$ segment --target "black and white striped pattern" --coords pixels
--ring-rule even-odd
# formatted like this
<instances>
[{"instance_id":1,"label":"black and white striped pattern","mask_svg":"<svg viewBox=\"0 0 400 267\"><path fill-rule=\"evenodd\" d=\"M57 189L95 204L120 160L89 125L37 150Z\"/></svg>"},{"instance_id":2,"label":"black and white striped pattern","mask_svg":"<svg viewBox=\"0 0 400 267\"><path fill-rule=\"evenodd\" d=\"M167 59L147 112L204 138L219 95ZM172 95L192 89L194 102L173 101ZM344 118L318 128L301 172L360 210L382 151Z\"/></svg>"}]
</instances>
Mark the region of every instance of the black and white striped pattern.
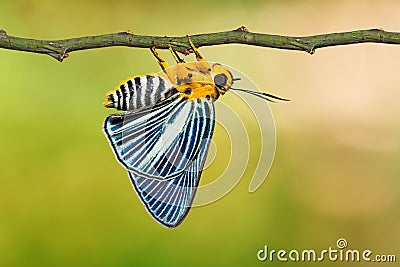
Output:
<instances>
[{"instance_id":1,"label":"black and white striped pattern","mask_svg":"<svg viewBox=\"0 0 400 267\"><path fill-rule=\"evenodd\" d=\"M107 95L107 99L109 102L106 108L115 108L118 110L130 111L128 110L138 110L153 106L161 100L166 98L177 92L176 90L170 81L158 75L145 75L147 76L135 77L126 81L125 83L121 84L119 88Z\"/></svg>"},{"instance_id":2,"label":"black and white striped pattern","mask_svg":"<svg viewBox=\"0 0 400 267\"><path fill-rule=\"evenodd\" d=\"M204 99L189 100L188 101L176 96L164 101L149 110L144 110L136 112L130 112L119 114L113 114L107 117L104 124L104 130L112 146L118 161L129 171L146 178L153 179L166 180L181 175L196 158L199 152L211 138L210 134L213 130L214 117L213 113L214 109L212 102Z\"/></svg>"},{"instance_id":3,"label":"black and white striped pattern","mask_svg":"<svg viewBox=\"0 0 400 267\"><path fill-rule=\"evenodd\" d=\"M189 211L195 195L210 143L214 128L214 106L212 100L198 98L191 100L184 99L176 95L158 103L152 108L142 110L135 112L125 112L121 114L112 114L106 118L103 128L106 135L118 160L128 172L134 187L149 213L159 222L167 227L177 227L183 220Z\"/></svg>"}]
</instances>

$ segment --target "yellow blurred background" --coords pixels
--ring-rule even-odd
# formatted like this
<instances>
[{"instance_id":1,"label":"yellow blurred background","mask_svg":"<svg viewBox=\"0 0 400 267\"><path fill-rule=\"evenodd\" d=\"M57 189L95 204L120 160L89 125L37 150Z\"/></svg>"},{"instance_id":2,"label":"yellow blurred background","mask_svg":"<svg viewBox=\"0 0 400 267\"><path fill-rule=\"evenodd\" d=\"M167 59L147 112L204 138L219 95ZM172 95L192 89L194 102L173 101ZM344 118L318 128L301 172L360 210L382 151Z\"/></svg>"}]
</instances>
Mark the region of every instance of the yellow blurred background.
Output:
<instances>
[{"instance_id":1,"label":"yellow blurred background","mask_svg":"<svg viewBox=\"0 0 400 267\"><path fill-rule=\"evenodd\" d=\"M267 179L259 190L251 194L247 190L256 165L251 163L240 183L226 196L213 204L193 209L178 229L164 229L148 215L132 188L125 172L116 161L101 130L102 121L111 112L102 107L105 93L128 76L159 71L159 67L147 49L117 47L74 52L62 64L47 56L0 49L0 80L1 94L0 117L0 266L279 266L285 263L257 261L256 253L266 245L272 249L311 249L320 250L335 246L337 238L346 238L350 249L370 249L375 253L400 255L400 180L400 104L400 46L377 44L362 44L318 49L313 57L306 53L240 45L223 45L199 49L207 59L234 67L248 76L264 91L289 98L291 102L270 105L274 115L277 132L277 147L275 160ZM390 31L400 31L400 1L243 1L237 0L227 3L211 1L186 2L154 1L143 2L125 1L51 1L47 0L23 1L1 0L0 5L0 27L11 35L41 39L58 39L115 32L129 29L138 34L175 36L230 30L245 25L250 31L298 36L381 27ZM297 266L334 266L341 264L327 261L317 263L291 263ZM216 131L215 141L226 134ZM217 156L224 156L224 149L219 148ZM160 52L173 62L166 51ZM384 266L396 266L387 262Z\"/></svg>"}]
</instances>

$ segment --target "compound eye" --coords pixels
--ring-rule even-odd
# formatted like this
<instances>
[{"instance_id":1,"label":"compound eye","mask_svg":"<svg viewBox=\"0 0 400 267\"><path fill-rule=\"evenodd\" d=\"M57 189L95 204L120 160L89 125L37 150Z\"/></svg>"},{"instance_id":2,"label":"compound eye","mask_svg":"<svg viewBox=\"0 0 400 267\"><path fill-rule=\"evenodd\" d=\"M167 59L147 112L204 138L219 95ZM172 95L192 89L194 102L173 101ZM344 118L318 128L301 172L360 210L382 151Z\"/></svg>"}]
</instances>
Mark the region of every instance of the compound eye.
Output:
<instances>
[{"instance_id":1,"label":"compound eye","mask_svg":"<svg viewBox=\"0 0 400 267\"><path fill-rule=\"evenodd\" d=\"M214 82L218 87L222 87L226 86L227 80L227 76L224 74L217 74L214 78Z\"/></svg>"}]
</instances>

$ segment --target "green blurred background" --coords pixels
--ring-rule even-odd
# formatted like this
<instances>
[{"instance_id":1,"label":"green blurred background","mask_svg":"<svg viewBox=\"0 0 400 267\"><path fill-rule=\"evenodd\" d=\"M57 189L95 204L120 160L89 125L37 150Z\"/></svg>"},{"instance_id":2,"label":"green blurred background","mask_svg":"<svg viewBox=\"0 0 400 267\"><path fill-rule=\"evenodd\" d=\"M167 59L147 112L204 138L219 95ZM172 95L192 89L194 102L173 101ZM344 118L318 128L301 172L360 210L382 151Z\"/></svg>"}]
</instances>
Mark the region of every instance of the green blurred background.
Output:
<instances>
[{"instance_id":1,"label":"green blurred background","mask_svg":"<svg viewBox=\"0 0 400 267\"><path fill-rule=\"evenodd\" d=\"M193 209L182 225L176 229L164 229L149 216L133 191L126 173L116 161L101 130L102 120L111 112L102 107L105 94L127 76L158 71L159 67L147 49L113 47L72 53L62 64L47 56L0 49L0 80L1 94L0 117L0 266L278 266L290 263L258 262L256 252L266 244L272 249L320 249L335 248L338 237L346 238L350 249L369 249L378 254L400 254L400 184L399 180L400 140L400 90L400 47L380 44L363 44L321 49L312 56L305 53L239 45L225 45L201 48L201 52L208 60L233 66L249 76L262 90L289 98L292 102L271 105L277 128L277 149L274 163L267 179L260 189L251 195L247 190L256 163L250 165L244 177L231 193L213 204ZM152 1L22 1L0 0L0 27L11 35L42 39L58 39L115 32L129 29L138 34L155 35L182 35L229 30L244 25L251 31L298 36L359 29L382 27L386 30L400 31L400 1L231 1L227 3L211 1L186 2ZM335 266L342 263L325 262L319 263L291 263L296 266ZM223 139L224 131L217 131L215 135L216 145ZM227 151L220 145L217 157L226 155ZM162 54L171 59L165 50ZM388 263L381 266L396 266Z\"/></svg>"}]
</instances>

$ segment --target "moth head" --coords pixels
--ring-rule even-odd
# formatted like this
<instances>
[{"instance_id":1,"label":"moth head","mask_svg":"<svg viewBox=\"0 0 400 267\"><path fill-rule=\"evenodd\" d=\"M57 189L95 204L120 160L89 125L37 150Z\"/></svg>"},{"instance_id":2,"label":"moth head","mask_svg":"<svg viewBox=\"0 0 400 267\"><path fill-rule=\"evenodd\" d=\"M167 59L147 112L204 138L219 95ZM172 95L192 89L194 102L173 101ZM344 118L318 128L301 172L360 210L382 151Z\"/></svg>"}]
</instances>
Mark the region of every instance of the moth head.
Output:
<instances>
[{"instance_id":1,"label":"moth head","mask_svg":"<svg viewBox=\"0 0 400 267\"><path fill-rule=\"evenodd\" d=\"M231 73L228 69L217 63L213 65L212 66L212 75L213 81L219 93L222 94L226 93L232 85L233 83L233 77Z\"/></svg>"}]
</instances>

